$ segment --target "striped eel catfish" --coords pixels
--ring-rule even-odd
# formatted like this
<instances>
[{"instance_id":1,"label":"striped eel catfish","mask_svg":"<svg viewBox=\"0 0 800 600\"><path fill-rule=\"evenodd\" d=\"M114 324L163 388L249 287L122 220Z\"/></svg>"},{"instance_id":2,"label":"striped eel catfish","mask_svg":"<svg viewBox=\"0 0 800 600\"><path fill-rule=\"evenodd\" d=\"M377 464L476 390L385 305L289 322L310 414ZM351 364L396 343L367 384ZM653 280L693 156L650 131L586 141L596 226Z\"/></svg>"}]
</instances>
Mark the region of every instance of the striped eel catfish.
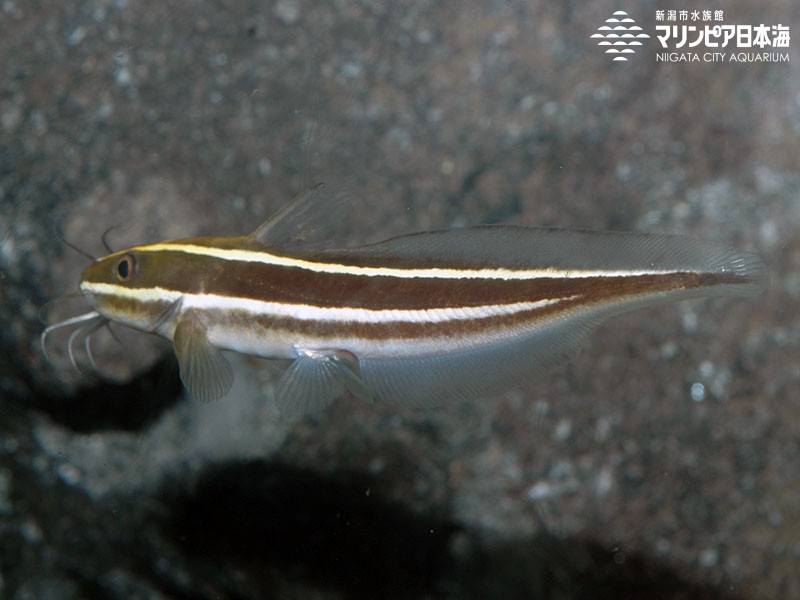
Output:
<instances>
[{"instance_id":1,"label":"striped eel catfish","mask_svg":"<svg viewBox=\"0 0 800 600\"><path fill-rule=\"evenodd\" d=\"M303 194L250 235L230 238L202 237L137 246L98 258L83 273L79 288L94 310L44 329L42 347L52 330L80 325L70 336L67 349L74 364L73 345L82 334L91 362L90 335L109 320L172 340L182 380L190 395L205 402L226 395L234 376L222 350L293 361L275 385L275 402L282 413L292 415L320 409L340 395L420 406L496 393L570 360L593 328L610 317L635 309L691 298L756 295L767 286L766 266L754 255L680 236L487 226L416 233L361 247L328 249L303 241L303 220L316 211L316 219L329 218L316 201L319 194Z\"/></svg>"}]
</instances>

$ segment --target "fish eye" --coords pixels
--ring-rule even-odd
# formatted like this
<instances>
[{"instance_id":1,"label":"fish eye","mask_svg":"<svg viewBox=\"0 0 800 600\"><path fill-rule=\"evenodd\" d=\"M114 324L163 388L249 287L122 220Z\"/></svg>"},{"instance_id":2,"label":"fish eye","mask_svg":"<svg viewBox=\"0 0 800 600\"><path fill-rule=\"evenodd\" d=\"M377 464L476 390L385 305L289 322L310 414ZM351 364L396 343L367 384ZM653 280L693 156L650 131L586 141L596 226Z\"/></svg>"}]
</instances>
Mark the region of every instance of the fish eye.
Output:
<instances>
[{"instance_id":1,"label":"fish eye","mask_svg":"<svg viewBox=\"0 0 800 600\"><path fill-rule=\"evenodd\" d=\"M131 254L125 254L117 261L115 268L115 272L118 279L123 282L131 279L136 271L136 262L135 257Z\"/></svg>"}]
</instances>

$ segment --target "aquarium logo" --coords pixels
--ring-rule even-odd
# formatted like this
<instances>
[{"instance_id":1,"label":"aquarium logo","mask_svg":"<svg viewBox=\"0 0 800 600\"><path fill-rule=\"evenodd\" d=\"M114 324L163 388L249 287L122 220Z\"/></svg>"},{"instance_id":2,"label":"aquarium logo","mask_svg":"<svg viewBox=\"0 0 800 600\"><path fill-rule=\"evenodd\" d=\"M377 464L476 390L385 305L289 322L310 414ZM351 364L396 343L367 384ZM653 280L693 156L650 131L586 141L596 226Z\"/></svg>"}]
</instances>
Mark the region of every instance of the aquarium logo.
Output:
<instances>
[{"instance_id":1,"label":"aquarium logo","mask_svg":"<svg viewBox=\"0 0 800 600\"><path fill-rule=\"evenodd\" d=\"M625 11L616 11L610 18L606 19L605 24L598 28L598 32L592 35L591 39L599 39L598 45L605 48L605 53L612 56L614 61L627 62L627 56L635 54L635 48L643 45L641 40L650 38Z\"/></svg>"}]
</instances>

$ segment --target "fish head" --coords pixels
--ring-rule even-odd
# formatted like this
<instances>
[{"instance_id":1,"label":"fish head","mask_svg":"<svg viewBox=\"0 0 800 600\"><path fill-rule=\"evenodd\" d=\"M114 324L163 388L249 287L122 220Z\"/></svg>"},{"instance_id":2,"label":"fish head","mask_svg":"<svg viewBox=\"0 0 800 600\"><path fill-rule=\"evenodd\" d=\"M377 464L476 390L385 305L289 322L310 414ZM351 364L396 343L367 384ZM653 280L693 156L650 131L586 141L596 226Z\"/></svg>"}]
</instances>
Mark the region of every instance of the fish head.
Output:
<instances>
[{"instance_id":1,"label":"fish head","mask_svg":"<svg viewBox=\"0 0 800 600\"><path fill-rule=\"evenodd\" d=\"M176 278L188 276L185 272L181 272L181 265L158 252L149 251L149 246L139 246L112 253L98 259L83 271L79 288L86 299L104 319L145 331L158 332L168 319L171 309L180 299L180 295L174 291Z\"/></svg>"}]
</instances>

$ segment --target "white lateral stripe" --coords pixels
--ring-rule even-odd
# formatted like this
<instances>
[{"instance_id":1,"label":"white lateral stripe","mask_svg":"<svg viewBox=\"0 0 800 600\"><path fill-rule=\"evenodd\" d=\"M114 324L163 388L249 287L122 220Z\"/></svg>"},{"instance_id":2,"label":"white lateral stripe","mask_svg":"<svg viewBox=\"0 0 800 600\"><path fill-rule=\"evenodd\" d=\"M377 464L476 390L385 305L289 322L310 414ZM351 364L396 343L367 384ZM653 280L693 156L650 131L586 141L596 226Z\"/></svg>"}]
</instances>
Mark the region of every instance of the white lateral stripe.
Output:
<instances>
[{"instance_id":1,"label":"white lateral stripe","mask_svg":"<svg viewBox=\"0 0 800 600\"><path fill-rule=\"evenodd\" d=\"M389 323L399 322L432 323L478 319L509 315L541 308L576 298L577 295L560 298L492 305L422 309L382 309L320 307L309 305L272 302L210 294L200 294L184 293L157 287L153 288L129 288L115 284L82 282L82 291L90 294L115 296L144 303L163 302L172 303L183 297L182 309L191 308L248 312L254 315L266 315L299 319L336 322Z\"/></svg>"},{"instance_id":2,"label":"white lateral stripe","mask_svg":"<svg viewBox=\"0 0 800 600\"><path fill-rule=\"evenodd\" d=\"M411 268L370 267L333 263L317 262L273 254L268 252L238 249L230 249L196 245L165 242L135 248L136 252L169 250L233 261L260 263L272 265L299 268L319 273L406 278L477 279L527 280L541 278L558 278L575 279L595 277L610 277L652 275L662 275L683 272L682 270L666 270L662 269L644 270L562 270L553 268L525 269L492 268L476 269L430 268L421 269Z\"/></svg>"}]
</instances>

